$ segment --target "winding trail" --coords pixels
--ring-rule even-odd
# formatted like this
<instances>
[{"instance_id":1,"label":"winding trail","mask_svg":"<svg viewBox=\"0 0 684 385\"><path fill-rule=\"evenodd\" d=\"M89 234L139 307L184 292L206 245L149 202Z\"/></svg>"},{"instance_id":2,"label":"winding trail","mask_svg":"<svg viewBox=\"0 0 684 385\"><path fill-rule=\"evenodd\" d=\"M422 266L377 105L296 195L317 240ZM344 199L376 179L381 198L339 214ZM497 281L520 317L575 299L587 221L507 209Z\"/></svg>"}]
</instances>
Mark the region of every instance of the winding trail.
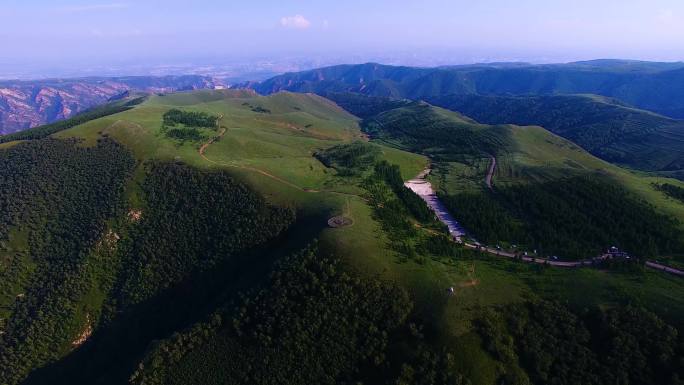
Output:
<instances>
[{"instance_id":1,"label":"winding trail","mask_svg":"<svg viewBox=\"0 0 684 385\"><path fill-rule=\"evenodd\" d=\"M465 247L501 257L505 257L513 259L518 258L526 262L542 264L559 267L572 268L584 266L590 266L597 262L607 259L611 255L605 254L598 257L576 261L560 261L543 258L532 257L508 252L485 246L476 241L466 243L463 239L466 234L465 230L452 215L448 212L443 204L438 198L435 193L430 182L425 179L431 170L428 168L419 173L415 178L405 182L405 186L421 197L435 213L438 219L448 227L452 239ZM644 266L684 277L684 271L676 269L649 261ZM486 181L487 185L491 188L491 178L496 162L495 158L493 156Z\"/></svg>"},{"instance_id":2,"label":"winding trail","mask_svg":"<svg viewBox=\"0 0 684 385\"><path fill-rule=\"evenodd\" d=\"M485 179L485 183L489 189L492 189L492 180L496 165L496 159L493 155L490 158L490 164L487 175L486 175Z\"/></svg>"}]
</instances>

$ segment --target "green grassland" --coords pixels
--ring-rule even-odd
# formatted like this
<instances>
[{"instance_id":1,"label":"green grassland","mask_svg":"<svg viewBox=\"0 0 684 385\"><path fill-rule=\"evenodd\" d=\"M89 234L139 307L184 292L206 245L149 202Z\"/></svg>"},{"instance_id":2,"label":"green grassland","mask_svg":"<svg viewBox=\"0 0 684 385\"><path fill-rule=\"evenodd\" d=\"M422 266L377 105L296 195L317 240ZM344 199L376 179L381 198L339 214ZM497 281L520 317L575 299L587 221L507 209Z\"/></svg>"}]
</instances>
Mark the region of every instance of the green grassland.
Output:
<instances>
[{"instance_id":1,"label":"green grassland","mask_svg":"<svg viewBox=\"0 0 684 385\"><path fill-rule=\"evenodd\" d=\"M393 282L408 291L430 342L447 347L454 357L457 370L476 384L494 384L505 369L503 364L487 351L478 332L477 323L486 311L536 298L553 299L567 302L578 308L589 306L611 307L630 303L642 305L674 324L684 318L684 281L654 272L633 274L585 269L566 270L527 265L469 251L459 258L424 255L421 263L405 259L390 247L389 237L374 216L362 183L365 176L339 176L334 169L326 167L312 155L317 151L357 140L365 140L357 119L322 97L305 94L280 93L265 97L246 91L222 90L193 92L154 96L130 110L91 121L53 135L57 138L82 138L81 146L93 146L99 138L110 137L131 150L139 163L125 192L129 205L134 208L144 206L141 189L145 176L143 163L149 161L179 161L200 169L224 170L256 191L269 202L294 208L302 225L296 227L287 237L307 239L318 238L322 254L340 257L348 268L365 277ZM485 153L496 153L498 164L493 183L500 184L549 180L575 172L601 171L656 206L659 210L684 220L684 206L653 188L652 182L666 180L624 170L591 156L572 143L537 127L500 126L494 129L481 127L489 148L461 159L447 159L433 164L432 183L449 192L481 189L489 161ZM205 112L222 117L218 125L226 131L200 154L204 142L182 142L166 137L161 131L162 115L171 108ZM391 138L379 138L380 159L399 165L403 179L411 179L429 164L426 156L393 147ZM83 325L85 313L96 314L105 294L95 286L83 299L75 324ZM327 228L327 218L342 214L354 221L349 227ZM456 119L463 125L474 124L469 119L439 108L438 114L446 119ZM444 147L428 146L438 154L444 154ZM219 132L206 130L207 142ZM681 182L667 179L667 183L682 186ZM450 286L456 289L452 296L446 291ZM186 374L194 368L178 367ZM455 141L450 147L463 148ZM419 232L434 231L418 227ZM505 133L502 138L493 133Z\"/></svg>"}]
</instances>

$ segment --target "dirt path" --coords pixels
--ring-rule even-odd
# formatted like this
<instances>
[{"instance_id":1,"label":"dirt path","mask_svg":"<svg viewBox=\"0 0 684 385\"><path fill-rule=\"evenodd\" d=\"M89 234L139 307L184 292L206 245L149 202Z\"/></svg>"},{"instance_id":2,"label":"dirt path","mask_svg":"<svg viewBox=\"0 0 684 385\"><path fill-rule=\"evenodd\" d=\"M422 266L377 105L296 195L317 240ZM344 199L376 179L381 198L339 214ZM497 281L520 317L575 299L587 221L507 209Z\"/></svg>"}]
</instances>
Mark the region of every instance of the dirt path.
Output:
<instances>
[{"instance_id":1,"label":"dirt path","mask_svg":"<svg viewBox=\"0 0 684 385\"><path fill-rule=\"evenodd\" d=\"M492 180L496 165L496 158L493 156L491 156L490 161L490 165L485 179L485 183L490 190L492 187Z\"/></svg>"}]
</instances>

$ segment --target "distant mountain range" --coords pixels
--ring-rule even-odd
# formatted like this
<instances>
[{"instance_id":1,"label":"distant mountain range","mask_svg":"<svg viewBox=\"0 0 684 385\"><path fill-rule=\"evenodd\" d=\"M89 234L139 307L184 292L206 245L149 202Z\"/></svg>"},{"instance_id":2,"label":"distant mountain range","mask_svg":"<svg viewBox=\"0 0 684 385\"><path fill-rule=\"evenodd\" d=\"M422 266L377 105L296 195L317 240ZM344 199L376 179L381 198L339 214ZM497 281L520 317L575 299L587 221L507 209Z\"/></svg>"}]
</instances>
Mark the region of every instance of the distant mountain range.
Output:
<instances>
[{"instance_id":1,"label":"distant mountain range","mask_svg":"<svg viewBox=\"0 0 684 385\"><path fill-rule=\"evenodd\" d=\"M384 96L396 98L423 99L451 94L468 95L542 95L565 94L595 94L616 98L630 105L676 118L684 118L684 63L666 63L614 60L597 60L564 64L536 65L520 63L505 63L428 68L399 67L371 63L356 65L341 65L301 72L284 74L259 83L243 84L265 95L284 90L296 92L310 92L320 94L332 92L353 92L373 96Z\"/></svg>"},{"instance_id":2,"label":"distant mountain range","mask_svg":"<svg viewBox=\"0 0 684 385\"><path fill-rule=\"evenodd\" d=\"M684 167L684 121L678 120L684 117L684 63L663 63L615 60L596 60L566 64L536 65L521 63L502 63L432 68L395 67L377 64L343 65L281 75L263 82L245 85L263 94L285 91L315 93L328 97L363 118L390 102L400 105L407 100L420 100L461 113L481 123L494 124L538 125L574 142L593 154L605 160L645 171L656 171L681 178Z\"/></svg>"},{"instance_id":3,"label":"distant mountain range","mask_svg":"<svg viewBox=\"0 0 684 385\"><path fill-rule=\"evenodd\" d=\"M106 102L127 96L130 91L159 92L168 92L209 88L213 88L221 83L210 77L192 76L176 76L154 77L149 76L106 78L58 79L32 81L6 81L0 82L0 135L6 134L68 118L78 113Z\"/></svg>"}]
</instances>

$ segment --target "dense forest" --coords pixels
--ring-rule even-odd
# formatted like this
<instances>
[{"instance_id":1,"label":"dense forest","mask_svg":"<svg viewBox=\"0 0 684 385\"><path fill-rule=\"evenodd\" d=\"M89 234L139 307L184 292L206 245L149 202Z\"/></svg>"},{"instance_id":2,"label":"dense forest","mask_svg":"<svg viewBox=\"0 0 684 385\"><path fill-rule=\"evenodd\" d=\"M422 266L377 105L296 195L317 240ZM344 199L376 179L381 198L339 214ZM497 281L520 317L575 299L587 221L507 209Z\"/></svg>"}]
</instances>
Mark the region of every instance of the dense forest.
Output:
<instances>
[{"instance_id":1,"label":"dense forest","mask_svg":"<svg viewBox=\"0 0 684 385\"><path fill-rule=\"evenodd\" d=\"M107 251L101 258L107 265L92 273L103 282L99 302L90 306L89 316L94 332L85 344L57 363L33 372L26 383L121 383L131 374L136 358L142 354L152 340L163 338L202 317L224 294L228 296L243 275L254 274L257 280L270 263L256 250L280 235L295 218L292 210L271 206L248 188L234 180L224 171L202 171L177 163L152 163L145 165L146 175L140 186L141 204L124 212L115 226L116 238L108 238Z\"/></svg>"},{"instance_id":2,"label":"dense forest","mask_svg":"<svg viewBox=\"0 0 684 385\"><path fill-rule=\"evenodd\" d=\"M132 378L134 384L357 384L364 383L371 384L455 385L468 383L452 367L448 354L430 349L418 331L420 327L411 321L412 302L403 289L383 281L360 278L355 274L350 274L339 260L321 256L314 246L281 260L276 266L267 283L258 291L246 294L232 306L227 306L188 331L162 342L148 355Z\"/></svg>"},{"instance_id":3,"label":"dense forest","mask_svg":"<svg viewBox=\"0 0 684 385\"><path fill-rule=\"evenodd\" d=\"M684 377L684 361L680 360L684 352L684 341L675 328L667 324L654 314L642 309L630 306L605 309L595 309L576 312L558 303L539 300L517 305L511 305L497 311L490 311L480 323L480 330L486 346L505 366L505 373L499 381L506 384L552 384L556 385L575 384L681 384Z\"/></svg>"},{"instance_id":4,"label":"dense forest","mask_svg":"<svg viewBox=\"0 0 684 385\"><path fill-rule=\"evenodd\" d=\"M0 153L0 242L15 245L15 252L4 256L0 263L0 279L4 284L1 288L12 292L2 294L13 301L1 304L9 310L9 316L0 335L0 384L16 384L32 369L59 358L78 336L88 317L79 303L99 284L95 275L100 263L92 258L91 252L104 234L107 220L123 212L122 195L125 181L135 165L132 155L120 145L108 140L102 140L94 147L82 147L75 141L45 139L18 144ZM15 273L27 270L32 272L26 276Z\"/></svg>"},{"instance_id":5,"label":"dense forest","mask_svg":"<svg viewBox=\"0 0 684 385\"><path fill-rule=\"evenodd\" d=\"M184 165L162 163L150 165L148 174L142 187L146 202L141 214L142 218L131 230L128 237L130 241L123 245L122 268L116 300L120 306L126 306L140 302L174 284L196 270L205 270L241 251L246 250L275 237L290 225L295 218L292 210L271 206L245 186L235 181L225 172L210 172L200 171Z\"/></svg>"},{"instance_id":6,"label":"dense forest","mask_svg":"<svg viewBox=\"0 0 684 385\"><path fill-rule=\"evenodd\" d=\"M41 139L60 131L68 129L92 120L126 111L143 102L146 97L140 97L129 100L113 102L87 110L73 117L53 123L44 125L7 135L0 136L0 143L9 142L19 140Z\"/></svg>"},{"instance_id":7,"label":"dense forest","mask_svg":"<svg viewBox=\"0 0 684 385\"><path fill-rule=\"evenodd\" d=\"M335 168L340 176L356 176L361 174L375 164L381 152L379 147L375 145L358 141L350 143L337 145L314 153L314 156L327 167L331 168Z\"/></svg>"},{"instance_id":8,"label":"dense forest","mask_svg":"<svg viewBox=\"0 0 684 385\"><path fill-rule=\"evenodd\" d=\"M540 183L515 185L497 188L493 192L465 193L442 197L447 207L477 238L489 243L508 241L538 250L541 255L556 255L571 259L582 259L597 256L610 246L616 246L638 257L654 256L682 250L684 237L676 220L656 212L652 206L628 193L624 188L603 178L588 176L581 176Z\"/></svg>"}]
</instances>

